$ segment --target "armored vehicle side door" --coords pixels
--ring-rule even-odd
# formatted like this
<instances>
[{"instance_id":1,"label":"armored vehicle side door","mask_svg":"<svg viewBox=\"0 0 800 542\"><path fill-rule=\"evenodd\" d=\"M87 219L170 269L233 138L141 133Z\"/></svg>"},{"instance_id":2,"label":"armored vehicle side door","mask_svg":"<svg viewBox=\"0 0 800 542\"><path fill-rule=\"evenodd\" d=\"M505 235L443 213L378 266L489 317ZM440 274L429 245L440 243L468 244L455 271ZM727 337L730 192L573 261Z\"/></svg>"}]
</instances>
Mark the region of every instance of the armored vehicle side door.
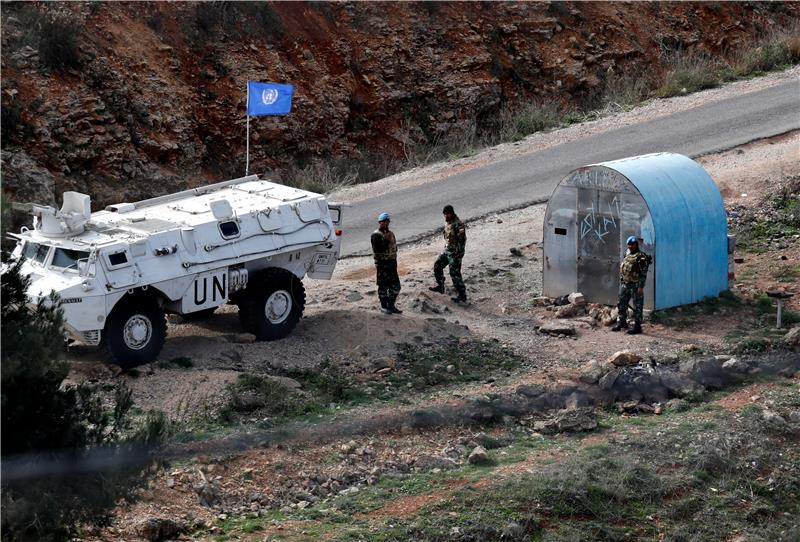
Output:
<instances>
[{"instance_id":1,"label":"armored vehicle side door","mask_svg":"<svg viewBox=\"0 0 800 542\"><path fill-rule=\"evenodd\" d=\"M334 234L329 242L317 246L312 258L310 268L306 271L309 277L315 279L330 279L336 266L339 252L343 212L342 205L336 204L328 204L329 213L334 230Z\"/></svg>"},{"instance_id":2,"label":"armored vehicle side door","mask_svg":"<svg viewBox=\"0 0 800 542\"><path fill-rule=\"evenodd\" d=\"M115 289L127 287L134 285L139 281L141 274L133 259L130 249L128 245L119 245L105 250L101 252L100 258L103 264L108 284Z\"/></svg>"}]
</instances>

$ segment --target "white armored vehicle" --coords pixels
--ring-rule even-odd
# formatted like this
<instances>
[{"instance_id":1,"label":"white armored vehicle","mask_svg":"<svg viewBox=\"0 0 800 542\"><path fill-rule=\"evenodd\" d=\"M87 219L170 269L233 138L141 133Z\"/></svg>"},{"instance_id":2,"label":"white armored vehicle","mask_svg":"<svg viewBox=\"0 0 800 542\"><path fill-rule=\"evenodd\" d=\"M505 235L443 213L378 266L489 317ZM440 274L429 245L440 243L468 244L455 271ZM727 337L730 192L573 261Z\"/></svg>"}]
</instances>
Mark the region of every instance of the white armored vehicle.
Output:
<instances>
[{"instance_id":1,"label":"white armored vehicle","mask_svg":"<svg viewBox=\"0 0 800 542\"><path fill-rule=\"evenodd\" d=\"M20 231L14 257L26 259L21 270L32 279L28 295L34 303L54 290L61 298L67 335L85 344L103 345L115 362L123 366L133 366L151 361L158 355L166 339L166 313L182 314L186 320L208 315L224 303L238 304L242 327L262 341L283 338L295 327L304 310L305 292L301 278L330 279L339 257L341 206L329 205L324 196L261 180L254 175L134 203L115 204L91 214L89 196L73 192L65 193L62 209L33 205L34 229Z\"/></svg>"}]
</instances>

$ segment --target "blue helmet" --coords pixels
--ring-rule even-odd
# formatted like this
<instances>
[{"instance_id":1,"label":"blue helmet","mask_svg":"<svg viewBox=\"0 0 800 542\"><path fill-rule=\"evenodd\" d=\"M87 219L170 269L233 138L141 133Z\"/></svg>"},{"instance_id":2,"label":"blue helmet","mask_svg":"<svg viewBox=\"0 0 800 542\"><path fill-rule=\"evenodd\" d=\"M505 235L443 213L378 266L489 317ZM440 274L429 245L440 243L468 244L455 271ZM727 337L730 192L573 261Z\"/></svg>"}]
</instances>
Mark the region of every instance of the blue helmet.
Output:
<instances>
[{"instance_id":1,"label":"blue helmet","mask_svg":"<svg viewBox=\"0 0 800 542\"><path fill-rule=\"evenodd\" d=\"M379 222L382 221L390 220L390 216L388 212L383 212L378 216L378 220Z\"/></svg>"},{"instance_id":2,"label":"blue helmet","mask_svg":"<svg viewBox=\"0 0 800 542\"><path fill-rule=\"evenodd\" d=\"M636 237L634 236L629 236L627 239L626 244L630 244L634 243L638 244L638 241Z\"/></svg>"}]
</instances>

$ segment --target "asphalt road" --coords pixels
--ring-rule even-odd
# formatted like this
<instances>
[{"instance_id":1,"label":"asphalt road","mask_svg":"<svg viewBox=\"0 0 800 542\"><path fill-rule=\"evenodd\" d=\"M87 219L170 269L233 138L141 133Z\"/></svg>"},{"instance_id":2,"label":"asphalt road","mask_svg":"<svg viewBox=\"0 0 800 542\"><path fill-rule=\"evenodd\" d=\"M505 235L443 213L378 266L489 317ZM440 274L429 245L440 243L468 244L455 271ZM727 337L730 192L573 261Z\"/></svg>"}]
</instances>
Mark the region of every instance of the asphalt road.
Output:
<instances>
[{"instance_id":1,"label":"asphalt road","mask_svg":"<svg viewBox=\"0 0 800 542\"><path fill-rule=\"evenodd\" d=\"M546 200L558 182L573 169L584 165L654 152L673 152L694 156L720 151L758 139L776 135L800 128L800 80L704 105L668 116L569 142L523 156L497 162L434 182L401 190L355 203L346 209L344 220L345 233L342 252L344 256L365 253L369 250L369 235L376 228L376 216L385 209L393 215L393 227L399 242L408 241L435 230L442 225L441 208L446 203L452 203L462 219L471 219L504 209L522 206L526 203Z\"/></svg>"}]
</instances>

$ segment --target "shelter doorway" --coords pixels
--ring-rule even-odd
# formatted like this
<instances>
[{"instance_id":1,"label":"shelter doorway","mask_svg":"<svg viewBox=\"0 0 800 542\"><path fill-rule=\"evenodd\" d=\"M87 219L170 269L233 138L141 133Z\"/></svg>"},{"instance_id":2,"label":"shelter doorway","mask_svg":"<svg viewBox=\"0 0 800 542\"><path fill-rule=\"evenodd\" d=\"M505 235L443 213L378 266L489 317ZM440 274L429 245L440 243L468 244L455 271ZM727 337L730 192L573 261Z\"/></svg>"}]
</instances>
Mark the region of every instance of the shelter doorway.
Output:
<instances>
[{"instance_id":1,"label":"shelter doorway","mask_svg":"<svg viewBox=\"0 0 800 542\"><path fill-rule=\"evenodd\" d=\"M577 190L578 208L577 279L578 290L597 302L614 306L618 298L620 251L620 202L619 193L595 189L581 188Z\"/></svg>"}]
</instances>

